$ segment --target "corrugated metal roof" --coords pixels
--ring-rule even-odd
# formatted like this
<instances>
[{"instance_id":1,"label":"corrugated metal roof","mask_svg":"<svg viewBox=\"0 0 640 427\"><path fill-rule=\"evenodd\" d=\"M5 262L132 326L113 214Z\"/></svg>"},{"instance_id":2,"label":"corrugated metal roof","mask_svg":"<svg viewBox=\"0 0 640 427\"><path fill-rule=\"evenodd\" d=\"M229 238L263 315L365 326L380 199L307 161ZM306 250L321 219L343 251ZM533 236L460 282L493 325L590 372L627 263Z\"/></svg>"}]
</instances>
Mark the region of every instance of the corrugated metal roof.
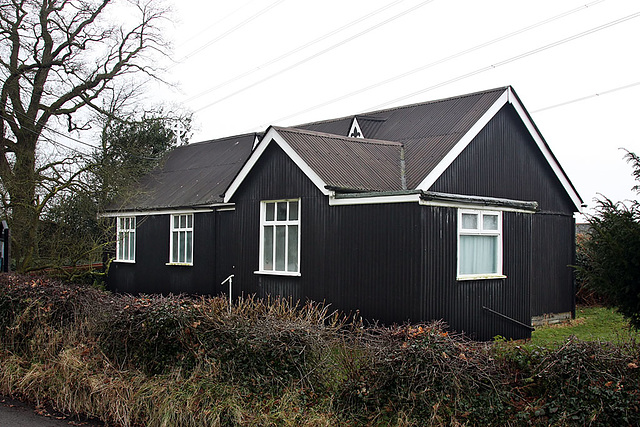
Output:
<instances>
[{"instance_id":1,"label":"corrugated metal roof","mask_svg":"<svg viewBox=\"0 0 640 427\"><path fill-rule=\"evenodd\" d=\"M406 168L408 188L415 188L496 101L508 87L494 89L456 97L371 112L364 114L305 124L294 127L302 129L346 135L353 117L357 118L365 137L380 140L402 142L406 150Z\"/></svg>"},{"instance_id":2,"label":"corrugated metal roof","mask_svg":"<svg viewBox=\"0 0 640 427\"><path fill-rule=\"evenodd\" d=\"M149 210L185 207L204 206L223 202L222 194L250 155L256 134L252 133L182 146L176 148L167 154L161 165L143 179L135 196L108 210Z\"/></svg>"},{"instance_id":3,"label":"corrugated metal roof","mask_svg":"<svg viewBox=\"0 0 640 427\"><path fill-rule=\"evenodd\" d=\"M273 127L318 176L329 186L355 190L381 191L402 189L401 170L400 164L402 144L397 142L357 138L351 138L343 136L297 129Z\"/></svg>"},{"instance_id":4,"label":"corrugated metal roof","mask_svg":"<svg viewBox=\"0 0 640 427\"><path fill-rule=\"evenodd\" d=\"M286 128L280 127L274 128L327 185L351 190L374 191L393 191L402 189L400 153L404 147L406 188L415 189L480 119L509 87L495 89L439 100L388 109ZM229 186L249 157L256 134L247 134L179 147L168 154L166 161L142 182L142 191L129 203L122 204L117 210L142 210L202 206L222 202L222 194ZM347 137L353 118L357 118L365 139Z\"/></svg>"}]
</instances>

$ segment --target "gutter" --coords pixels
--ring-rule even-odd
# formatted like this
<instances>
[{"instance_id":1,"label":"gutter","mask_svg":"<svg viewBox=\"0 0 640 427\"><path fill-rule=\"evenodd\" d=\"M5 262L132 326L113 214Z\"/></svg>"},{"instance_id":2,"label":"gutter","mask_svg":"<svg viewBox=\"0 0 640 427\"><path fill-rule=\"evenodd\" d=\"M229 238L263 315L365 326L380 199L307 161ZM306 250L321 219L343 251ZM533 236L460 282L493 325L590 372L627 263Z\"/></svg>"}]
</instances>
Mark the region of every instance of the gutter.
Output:
<instances>
[{"instance_id":1,"label":"gutter","mask_svg":"<svg viewBox=\"0 0 640 427\"><path fill-rule=\"evenodd\" d=\"M124 210L114 210L98 213L97 218L106 218L122 216L139 216L154 215L177 214L203 212L211 212L215 210L227 209L235 207L235 203L213 203L215 204L203 205L199 205L184 207L174 207L142 208L132 208Z\"/></svg>"}]
</instances>

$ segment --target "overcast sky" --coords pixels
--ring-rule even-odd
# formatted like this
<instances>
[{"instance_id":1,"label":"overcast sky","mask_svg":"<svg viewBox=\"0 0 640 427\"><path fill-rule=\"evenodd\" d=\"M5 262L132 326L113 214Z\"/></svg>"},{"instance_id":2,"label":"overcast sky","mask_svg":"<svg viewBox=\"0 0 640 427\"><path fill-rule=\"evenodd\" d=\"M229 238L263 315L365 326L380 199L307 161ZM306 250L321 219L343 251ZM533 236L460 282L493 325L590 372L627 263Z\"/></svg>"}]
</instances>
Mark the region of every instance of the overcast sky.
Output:
<instances>
[{"instance_id":1,"label":"overcast sky","mask_svg":"<svg viewBox=\"0 0 640 427\"><path fill-rule=\"evenodd\" d=\"M616 201L633 198L631 168L624 162L621 147L640 153L638 130L640 86L640 3L636 0L569 1L457 0L334 0L312 1L288 0L241 0L235 1L175 0L173 29L167 35L173 42L175 63L169 65L168 78L179 87L170 93L158 87L164 97L183 104L195 112L196 130L192 142L262 130L271 124L287 126L464 94L511 84L585 202L591 206L598 192Z\"/></svg>"}]
</instances>

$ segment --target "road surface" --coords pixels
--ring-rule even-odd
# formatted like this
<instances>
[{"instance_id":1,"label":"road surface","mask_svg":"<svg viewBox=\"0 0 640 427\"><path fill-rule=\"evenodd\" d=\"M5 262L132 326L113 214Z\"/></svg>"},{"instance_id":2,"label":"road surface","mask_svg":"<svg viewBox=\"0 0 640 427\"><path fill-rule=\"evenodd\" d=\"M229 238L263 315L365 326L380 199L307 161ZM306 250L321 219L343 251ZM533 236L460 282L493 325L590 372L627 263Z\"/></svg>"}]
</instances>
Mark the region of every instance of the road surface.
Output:
<instances>
[{"instance_id":1,"label":"road surface","mask_svg":"<svg viewBox=\"0 0 640 427\"><path fill-rule=\"evenodd\" d=\"M74 426L97 427L103 425L98 423L85 421L79 421L72 418L66 418L60 414L51 413L45 409L36 408L10 398L0 397L0 427L65 427Z\"/></svg>"}]
</instances>

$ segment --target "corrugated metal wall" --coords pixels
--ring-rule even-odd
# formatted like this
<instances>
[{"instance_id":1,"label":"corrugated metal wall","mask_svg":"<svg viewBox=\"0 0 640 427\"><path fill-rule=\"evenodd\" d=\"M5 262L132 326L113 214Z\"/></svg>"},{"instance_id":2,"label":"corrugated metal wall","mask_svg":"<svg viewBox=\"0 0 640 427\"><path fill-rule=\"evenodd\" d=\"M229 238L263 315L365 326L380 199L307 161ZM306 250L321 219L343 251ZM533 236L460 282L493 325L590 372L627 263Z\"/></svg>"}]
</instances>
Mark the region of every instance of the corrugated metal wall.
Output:
<instances>
[{"instance_id":1,"label":"corrugated metal wall","mask_svg":"<svg viewBox=\"0 0 640 427\"><path fill-rule=\"evenodd\" d=\"M532 249L533 258L531 306L533 315L575 311L574 296L575 290L572 270L569 266L574 264L575 249L572 202L512 107L508 105L502 109L434 184L430 190L451 193L496 197L538 202L540 211L534 216Z\"/></svg>"},{"instance_id":2,"label":"corrugated metal wall","mask_svg":"<svg viewBox=\"0 0 640 427\"><path fill-rule=\"evenodd\" d=\"M573 312L575 308L575 294L574 271L571 266L575 264L575 219L571 216L552 214L536 214L533 223L533 266L544 266L544 268L535 268L532 275L532 315L536 316L551 313L558 313Z\"/></svg>"},{"instance_id":3,"label":"corrugated metal wall","mask_svg":"<svg viewBox=\"0 0 640 427\"><path fill-rule=\"evenodd\" d=\"M113 263L109 278L110 288L123 292L178 292L220 294L220 281L234 272L234 294L280 295L302 300L310 299L330 303L334 308L349 312L359 310L363 318L391 323L445 319L453 329L466 332L478 339L490 339L496 335L517 338L529 337L529 330L483 309L487 307L525 324L530 323L531 315L552 310L567 311L573 308L573 280L567 265L574 263L571 202L529 138L522 135L522 125L510 107L505 107L478 136L433 186L434 191L538 201L542 210L539 214L505 212L503 216L504 272L506 279L467 281L456 281L457 212L455 208L426 206L410 203L330 207L327 199L275 143L268 148L234 196L235 211L195 215L194 267L166 266L169 250L169 216L150 216L138 221L136 265ZM301 240L300 277L257 275L260 231L260 201L301 198Z\"/></svg>"},{"instance_id":4,"label":"corrugated metal wall","mask_svg":"<svg viewBox=\"0 0 640 427\"><path fill-rule=\"evenodd\" d=\"M113 262L110 267L108 279L108 288L117 292L135 293L189 293L194 294L219 293L220 287L215 285L216 278L215 269L215 212L208 213L198 213L194 215L194 259L193 266L166 266L169 259L170 225L170 215L154 215L137 218L136 239L136 260L135 264Z\"/></svg>"},{"instance_id":5,"label":"corrugated metal wall","mask_svg":"<svg viewBox=\"0 0 640 427\"><path fill-rule=\"evenodd\" d=\"M495 197L527 201L537 201L541 211L561 212L571 215L573 211L572 202L512 106L508 104L494 117L432 186L429 190L455 194Z\"/></svg>"},{"instance_id":6,"label":"corrugated metal wall","mask_svg":"<svg viewBox=\"0 0 640 427\"><path fill-rule=\"evenodd\" d=\"M479 340L488 340L497 335L515 338L525 338L531 336L528 329L502 318L483 309L484 306L525 324L530 324L530 281L531 241L529 237L532 215L528 214L507 212L503 213L503 271L507 279L456 281L457 233L457 209L441 207L424 207L422 212L424 224L422 239L425 254L424 277L423 317L427 319L436 318L443 318L456 330L466 332Z\"/></svg>"},{"instance_id":7,"label":"corrugated metal wall","mask_svg":"<svg viewBox=\"0 0 640 427\"><path fill-rule=\"evenodd\" d=\"M359 311L365 319L381 321L385 324L446 319L453 329L466 332L479 339L490 339L496 335L518 338L529 337L529 330L484 311L483 305L525 323L530 322L530 277L531 245L530 236L531 214L504 213L504 259L506 280L456 281L457 210L453 208L433 207L409 203L330 207L327 200L275 144L266 150L264 156L234 197L241 250L236 270L238 291L266 295L283 295L302 300L310 299L331 303L334 308L349 312ZM253 272L258 269L259 208L260 201L301 197L301 277L258 275Z\"/></svg>"}]
</instances>

